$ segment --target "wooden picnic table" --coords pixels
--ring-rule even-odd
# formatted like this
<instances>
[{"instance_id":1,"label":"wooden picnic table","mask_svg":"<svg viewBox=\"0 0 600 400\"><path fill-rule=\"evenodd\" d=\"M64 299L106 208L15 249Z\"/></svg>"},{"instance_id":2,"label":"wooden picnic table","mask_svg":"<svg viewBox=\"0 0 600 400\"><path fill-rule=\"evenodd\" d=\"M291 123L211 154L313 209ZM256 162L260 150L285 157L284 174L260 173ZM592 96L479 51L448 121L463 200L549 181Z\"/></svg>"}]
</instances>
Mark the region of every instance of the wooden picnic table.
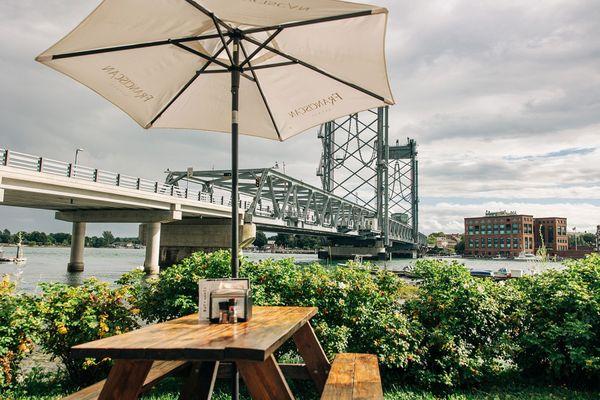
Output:
<instances>
[{"instance_id":1,"label":"wooden picnic table","mask_svg":"<svg viewBox=\"0 0 600 400\"><path fill-rule=\"evenodd\" d=\"M289 339L293 339L310 375L320 393L323 391L330 369L330 364L309 322L317 312L317 307L257 307L253 309L253 318L248 322L233 324L211 324L207 321L200 321L197 314L191 315L170 321L144 327L134 331L76 346L72 350L74 356L99 358L110 357L115 361L98 399L118 399L122 400L137 399L154 362L161 360L188 361L192 363L192 371L182 390L182 398L210 398L220 363L224 361L235 363L253 399L294 399L273 353Z\"/></svg>"}]
</instances>

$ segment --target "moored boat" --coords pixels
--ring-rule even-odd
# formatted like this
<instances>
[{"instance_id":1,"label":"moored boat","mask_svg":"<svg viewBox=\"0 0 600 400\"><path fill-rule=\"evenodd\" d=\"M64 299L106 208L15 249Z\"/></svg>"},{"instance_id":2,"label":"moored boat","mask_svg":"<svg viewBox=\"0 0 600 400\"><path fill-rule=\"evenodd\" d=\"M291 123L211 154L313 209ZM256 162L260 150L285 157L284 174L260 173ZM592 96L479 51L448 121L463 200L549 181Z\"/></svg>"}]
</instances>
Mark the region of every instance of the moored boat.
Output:
<instances>
[{"instance_id":1,"label":"moored boat","mask_svg":"<svg viewBox=\"0 0 600 400\"><path fill-rule=\"evenodd\" d=\"M542 261L542 258L539 256L532 253L520 253L519 256L516 257L512 260L517 261Z\"/></svg>"}]
</instances>

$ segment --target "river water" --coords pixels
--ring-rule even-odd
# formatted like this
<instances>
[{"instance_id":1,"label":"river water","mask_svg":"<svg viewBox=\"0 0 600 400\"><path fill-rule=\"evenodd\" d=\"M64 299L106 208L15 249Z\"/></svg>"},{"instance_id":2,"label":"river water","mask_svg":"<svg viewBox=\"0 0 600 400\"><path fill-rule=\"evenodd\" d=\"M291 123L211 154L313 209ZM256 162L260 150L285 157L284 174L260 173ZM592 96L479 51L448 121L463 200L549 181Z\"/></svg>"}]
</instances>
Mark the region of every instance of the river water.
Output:
<instances>
[{"instance_id":1,"label":"river water","mask_svg":"<svg viewBox=\"0 0 600 400\"><path fill-rule=\"evenodd\" d=\"M34 247L28 247L24 249L27 261L24 265L6 264L0 264L0 276L8 274L15 281L20 292L34 293L38 291L38 282L61 282L76 285L90 277L96 277L102 281L114 282L123 274L141 266L145 255L145 249L132 249L86 248L84 253L85 271L81 273L67 273L66 268L70 252L70 248ZM499 261L494 260L461 259L457 260L465 265L472 270L496 270L500 268L515 269L536 269L559 268L563 265L559 263L549 263L545 264L505 260ZM245 253L246 257L253 261L269 258L279 259L293 257L298 263L318 262L316 254L282 254L260 253ZM391 270L400 270L416 261L408 259L396 259L388 262L374 262L384 268ZM5 256L13 256L16 251L15 247L5 247Z\"/></svg>"}]
</instances>

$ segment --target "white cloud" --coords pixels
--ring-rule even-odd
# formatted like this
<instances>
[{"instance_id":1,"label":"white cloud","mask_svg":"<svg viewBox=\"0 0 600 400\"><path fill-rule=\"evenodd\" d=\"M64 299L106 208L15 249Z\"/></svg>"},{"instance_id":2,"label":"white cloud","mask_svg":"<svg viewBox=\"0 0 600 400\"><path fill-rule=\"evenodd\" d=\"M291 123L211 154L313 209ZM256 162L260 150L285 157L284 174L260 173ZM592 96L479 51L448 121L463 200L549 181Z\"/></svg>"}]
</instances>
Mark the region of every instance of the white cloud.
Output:
<instances>
[{"instance_id":1,"label":"white cloud","mask_svg":"<svg viewBox=\"0 0 600 400\"><path fill-rule=\"evenodd\" d=\"M591 226L600 222L600 23L600 3L583 0L507 1L433 0L422 2L380 1L372 1L389 7L388 62L397 105L390 109L390 139L415 137L420 144L421 220L424 230L456 230L465 215L479 215L486 209L524 207L524 211L566 215L570 223ZM146 132L97 95L66 78L32 61L34 57L75 26L100 0L65 1L3 0L0 4L0 118L3 122L0 138L0 146L59 159L71 159L75 148L86 148L80 162L102 168L161 180L165 168L226 168L229 164L229 139L228 135L175 131ZM265 167L284 160L288 174L318 185L315 172L321 148L314 131L281 143L242 137L240 159L242 167ZM42 220L46 214L0 208L0 224L14 229L26 221ZM44 228L65 229L48 215ZM575 148L595 149L584 154L564 151ZM551 153L559 154L554 157L539 157Z\"/></svg>"}]
</instances>

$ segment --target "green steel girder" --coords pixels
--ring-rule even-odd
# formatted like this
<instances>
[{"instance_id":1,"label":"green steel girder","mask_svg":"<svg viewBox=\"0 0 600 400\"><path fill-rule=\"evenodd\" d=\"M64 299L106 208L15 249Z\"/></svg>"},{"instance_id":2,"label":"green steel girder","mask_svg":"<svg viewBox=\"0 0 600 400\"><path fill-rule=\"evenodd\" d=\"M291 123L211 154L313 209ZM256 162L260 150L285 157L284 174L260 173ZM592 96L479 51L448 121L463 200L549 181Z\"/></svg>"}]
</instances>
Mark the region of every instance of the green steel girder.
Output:
<instances>
[{"instance_id":1,"label":"green steel girder","mask_svg":"<svg viewBox=\"0 0 600 400\"><path fill-rule=\"evenodd\" d=\"M247 169L239 171L239 189L242 206L247 221L256 223L260 228L282 231L324 234L330 236L378 237L382 232L370 228L369 221L377 217L372 209L359 205L341 197L281 173L271 168L266 169ZM220 198L226 198L225 205L230 201L231 181L230 172L226 170L214 170L210 171L194 171L190 174L186 171L169 171L166 183L179 185L183 182L200 185L206 193L218 203ZM406 224L394 223L392 233L394 240L411 243L410 227Z\"/></svg>"},{"instance_id":2,"label":"green steel girder","mask_svg":"<svg viewBox=\"0 0 600 400\"><path fill-rule=\"evenodd\" d=\"M404 236L408 228L412 243L418 246L425 243L423 236L418 231L418 167L416 141L410 138L405 145L389 145L388 108L383 107L348 116L322 125L318 136L322 142L322 155L317 174L321 177L323 189L375 211L379 230L386 246L390 246L396 237ZM406 223L392 217L397 214L406 214ZM365 150L373 150L372 156L365 158L363 154Z\"/></svg>"}]
</instances>

